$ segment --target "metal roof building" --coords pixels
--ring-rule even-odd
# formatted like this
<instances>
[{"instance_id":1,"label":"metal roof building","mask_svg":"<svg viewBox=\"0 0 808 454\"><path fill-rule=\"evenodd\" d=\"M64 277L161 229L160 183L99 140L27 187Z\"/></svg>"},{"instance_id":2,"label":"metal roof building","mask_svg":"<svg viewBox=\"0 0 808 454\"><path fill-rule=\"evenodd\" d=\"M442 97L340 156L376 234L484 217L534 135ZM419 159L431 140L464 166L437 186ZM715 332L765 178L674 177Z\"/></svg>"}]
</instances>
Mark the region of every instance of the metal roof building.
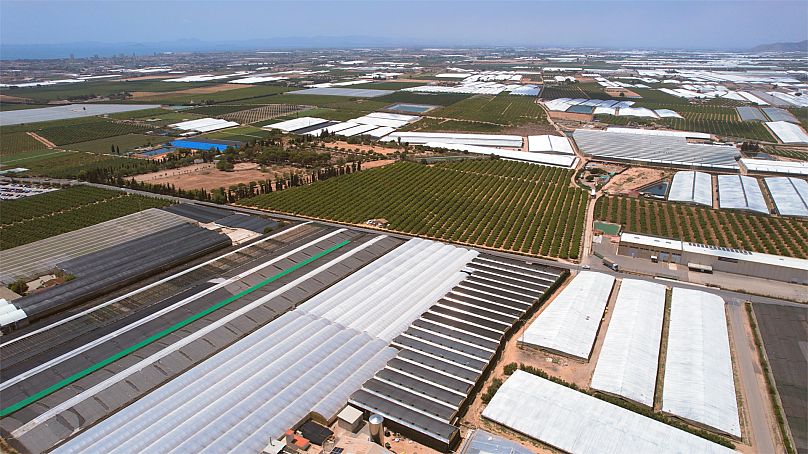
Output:
<instances>
[{"instance_id":1,"label":"metal roof building","mask_svg":"<svg viewBox=\"0 0 808 454\"><path fill-rule=\"evenodd\" d=\"M665 306L666 287L660 284L634 279L623 279L619 291L615 306L598 359L591 383L592 388L629 399L653 408L659 357L659 352Z\"/></svg>"},{"instance_id":2,"label":"metal roof building","mask_svg":"<svg viewBox=\"0 0 808 454\"><path fill-rule=\"evenodd\" d=\"M572 281L554 300L549 303L538 317L524 332L519 340L520 344L537 347L587 360L590 354L615 280L613 276L596 272L582 271Z\"/></svg>"},{"instance_id":3,"label":"metal roof building","mask_svg":"<svg viewBox=\"0 0 808 454\"><path fill-rule=\"evenodd\" d=\"M742 175L718 175L718 184L719 206L721 208L747 210L767 214L769 213L761 188L756 178Z\"/></svg>"},{"instance_id":4,"label":"metal roof building","mask_svg":"<svg viewBox=\"0 0 808 454\"><path fill-rule=\"evenodd\" d=\"M703 172L685 171L680 171L674 175L668 196L668 200L673 201L687 203L693 203L712 207L713 197L713 188L711 175Z\"/></svg>"},{"instance_id":5,"label":"metal roof building","mask_svg":"<svg viewBox=\"0 0 808 454\"><path fill-rule=\"evenodd\" d=\"M783 216L793 216L808 217L808 181L791 177L769 177L764 180L774 202L777 212Z\"/></svg>"},{"instance_id":6,"label":"metal roof building","mask_svg":"<svg viewBox=\"0 0 808 454\"><path fill-rule=\"evenodd\" d=\"M573 136L581 152L592 157L605 160L626 163L640 163L670 167L736 170L738 166L736 159L740 155L734 146L689 143L685 137L651 134L640 134L612 131L578 129L574 131Z\"/></svg>"},{"instance_id":7,"label":"metal roof building","mask_svg":"<svg viewBox=\"0 0 808 454\"><path fill-rule=\"evenodd\" d=\"M459 440L458 419L483 384L485 374L493 365L515 323L526 318L536 302L560 280L561 270L485 254L473 258L464 270L468 276L436 302L391 343L399 350L399 354L350 398L351 405L385 416L386 427L421 443L444 452L453 448Z\"/></svg>"},{"instance_id":8,"label":"metal roof building","mask_svg":"<svg viewBox=\"0 0 808 454\"><path fill-rule=\"evenodd\" d=\"M727 454L735 451L666 424L526 372L517 370L499 389L491 401L482 412L482 416L563 451L579 454L611 453L620 454L653 453L658 454L691 453Z\"/></svg>"},{"instance_id":9,"label":"metal roof building","mask_svg":"<svg viewBox=\"0 0 808 454\"><path fill-rule=\"evenodd\" d=\"M662 402L663 411L736 437L741 435L729 342L724 300L716 295L698 290L674 288L672 296Z\"/></svg>"}]
</instances>

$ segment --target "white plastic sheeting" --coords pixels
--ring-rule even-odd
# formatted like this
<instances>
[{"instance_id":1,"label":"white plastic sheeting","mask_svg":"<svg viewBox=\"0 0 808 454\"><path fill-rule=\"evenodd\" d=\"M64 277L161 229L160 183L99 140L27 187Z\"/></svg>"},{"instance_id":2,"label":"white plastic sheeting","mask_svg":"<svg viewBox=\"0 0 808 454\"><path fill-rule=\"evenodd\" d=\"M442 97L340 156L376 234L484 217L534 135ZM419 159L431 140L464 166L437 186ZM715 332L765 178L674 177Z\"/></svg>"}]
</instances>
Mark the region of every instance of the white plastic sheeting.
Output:
<instances>
[{"instance_id":1,"label":"white plastic sheeting","mask_svg":"<svg viewBox=\"0 0 808 454\"><path fill-rule=\"evenodd\" d=\"M428 142L437 142L453 144L475 145L480 146L503 147L521 148L523 144L523 137L516 135L493 135L479 134L457 133L440 133L418 132L396 132L388 136L385 140L396 141L400 139L401 143L408 143L414 145L425 144Z\"/></svg>"},{"instance_id":2,"label":"white plastic sheeting","mask_svg":"<svg viewBox=\"0 0 808 454\"><path fill-rule=\"evenodd\" d=\"M170 127L181 130L186 131L208 132L240 125L239 123L215 118L203 118L169 125Z\"/></svg>"},{"instance_id":3,"label":"white plastic sheeting","mask_svg":"<svg viewBox=\"0 0 808 454\"><path fill-rule=\"evenodd\" d=\"M13 304L9 302L4 298L0 298L0 326L5 326L26 318L27 314L23 310L18 308Z\"/></svg>"},{"instance_id":4,"label":"white plastic sheeting","mask_svg":"<svg viewBox=\"0 0 808 454\"><path fill-rule=\"evenodd\" d=\"M683 453L726 454L734 451L689 433L534 375L517 370L500 388L484 410L482 416L564 451L579 454L594 454L598 453L629 454L643 453L666 454Z\"/></svg>"},{"instance_id":5,"label":"white plastic sheeting","mask_svg":"<svg viewBox=\"0 0 808 454\"><path fill-rule=\"evenodd\" d=\"M674 287L672 297L662 400L662 410L686 419L737 437L741 435L729 342L724 300L716 295L701 291Z\"/></svg>"},{"instance_id":6,"label":"white plastic sheeting","mask_svg":"<svg viewBox=\"0 0 808 454\"><path fill-rule=\"evenodd\" d=\"M405 331L410 324L466 276L461 271L479 252L427 240L413 239L325 290L300 306L299 310L323 317L344 326L366 332L373 336L389 341Z\"/></svg>"},{"instance_id":7,"label":"white plastic sheeting","mask_svg":"<svg viewBox=\"0 0 808 454\"><path fill-rule=\"evenodd\" d=\"M785 121L775 121L773 122L766 122L766 124L769 128L777 137L782 143L803 143L808 144L808 134L798 125Z\"/></svg>"},{"instance_id":8,"label":"white plastic sheeting","mask_svg":"<svg viewBox=\"0 0 808 454\"><path fill-rule=\"evenodd\" d=\"M718 175L718 184L719 204L720 208L739 209L768 214L768 209L761 189L756 178L740 175Z\"/></svg>"},{"instance_id":9,"label":"white plastic sheeting","mask_svg":"<svg viewBox=\"0 0 808 454\"><path fill-rule=\"evenodd\" d=\"M712 206L713 196L712 183L712 179L711 175L703 172L681 171L674 175L667 199L671 201L690 203L695 203L708 206Z\"/></svg>"},{"instance_id":10,"label":"white plastic sheeting","mask_svg":"<svg viewBox=\"0 0 808 454\"><path fill-rule=\"evenodd\" d=\"M784 216L797 216L808 217L808 182L801 179L790 177L769 177L765 179L766 185L772 197L778 213Z\"/></svg>"},{"instance_id":11,"label":"white plastic sheeting","mask_svg":"<svg viewBox=\"0 0 808 454\"><path fill-rule=\"evenodd\" d=\"M606 132L642 135L660 136L677 137L708 140L711 139L711 134L688 131L660 130L641 129L618 127L608 127Z\"/></svg>"},{"instance_id":12,"label":"white plastic sheeting","mask_svg":"<svg viewBox=\"0 0 808 454\"><path fill-rule=\"evenodd\" d=\"M574 155L566 155L547 153L528 152L507 150L491 147L486 147L470 145L435 142L428 142L424 145L434 148L440 148L477 154L486 155L494 155L504 159L521 161L535 164L557 166L568 168L573 168L579 159Z\"/></svg>"},{"instance_id":13,"label":"white plastic sheeting","mask_svg":"<svg viewBox=\"0 0 808 454\"><path fill-rule=\"evenodd\" d=\"M337 134L344 136L349 137L362 134L373 130L378 128L378 125L358 124L357 126L339 131Z\"/></svg>"},{"instance_id":14,"label":"white plastic sheeting","mask_svg":"<svg viewBox=\"0 0 808 454\"><path fill-rule=\"evenodd\" d=\"M586 360L590 354L615 280L613 276L601 273L584 271L577 275L567 287L554 299L525 331L520 339L521 343L571 355Z\"/></svg>"},{"instance_id":15,"label":"white plastic sheeting","mask_svg":"<svg viewBox=\"0 0 808 454\"><path fill-rule=\"evenodd\" d=\"M350 392L341 383L368 380L374 371L366 365L383 363L395 356L395 349L386 346L386 342L313 316L293 311L284 315L171 381L60 447L56 452L102 452L111 453L134 452L260 452L270 438L276 438L292 425L309 414L312 408L332 409L334 400L347 401Z\"/></svg>"},{"instance_id":16,"label":"white plastic sheeting","mask_svg":"<svg viewBox=\"0 0 808 454\"><path fill-rule=\"evenodd\" d=\"M621 396L650 407L653 405L659 357L659 352L665 306L666 289L664 285L633 279L623 279L608 328L591 382L591 388Z\"/></svg>"},{"instance_id":17,"label":"white plastic sheeting","mask_svg":"<svg viewBox=\"0 0 808 454\"><path fill-rule=\"evenodd\" d=\"M607 131L579 129L572 133L579 150L584 154L618 162L641 163L680 167L737 170L738 166L736 159L740 152L733 146L689 143L684 137L671 137L654 134L635 134L618 131Z\"/></svg>"},{"instance_id":18,"label":"white plastic sheeting","mask_svg":"<svg viewBox=\"0 0 808 454\"><path fill-rule=\"evenodd\" d=\"M536 135L532 136L528 136L528 151L533 152L545 152L567 154L575 154L569 139L563 136L543 135Z\"/></svg>"},{"instance_id":19,"label":"white plastic sheeting","mask_svg":"<svg viewBox=\"0 0 808 454\"><path fill-rule=\"evenodd\" d=\"M301 117L264 126L263 129L279 129L286 132L289 132L322 124L327 123L328 120L315 117Z\"/></svg>"},{"instance_id":20,"label":"white plastic sheeting","mask_svg":"<svg viewBox=\"0 0 808 454\"><path fill-rule=\"evenodd\" d=\"M750 172L787 174L808 176L808 162L798 161L777 161L760 159L742 158L739 160L743 166Z\"/></svg>"}]
</instances>

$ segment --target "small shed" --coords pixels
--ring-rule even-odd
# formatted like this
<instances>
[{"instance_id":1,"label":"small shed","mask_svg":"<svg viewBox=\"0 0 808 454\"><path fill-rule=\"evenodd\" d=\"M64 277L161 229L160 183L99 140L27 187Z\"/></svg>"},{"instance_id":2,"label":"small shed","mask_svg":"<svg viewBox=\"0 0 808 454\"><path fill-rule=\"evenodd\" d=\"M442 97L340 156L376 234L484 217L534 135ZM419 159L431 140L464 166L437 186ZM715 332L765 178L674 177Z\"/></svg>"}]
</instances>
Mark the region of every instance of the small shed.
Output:
<instances>
[{"instance_id":1,"label":"small shed","mask_svg":"<svg viewBox=\"0 0 808 454\"><path fill-rule=\"evenodd\" d=\"M345 430L348 430L355 433L360 429L363 419L363 412L349 405L347 405L337 416L339 428L340 427Z\"/></svg>"}]
</instances>

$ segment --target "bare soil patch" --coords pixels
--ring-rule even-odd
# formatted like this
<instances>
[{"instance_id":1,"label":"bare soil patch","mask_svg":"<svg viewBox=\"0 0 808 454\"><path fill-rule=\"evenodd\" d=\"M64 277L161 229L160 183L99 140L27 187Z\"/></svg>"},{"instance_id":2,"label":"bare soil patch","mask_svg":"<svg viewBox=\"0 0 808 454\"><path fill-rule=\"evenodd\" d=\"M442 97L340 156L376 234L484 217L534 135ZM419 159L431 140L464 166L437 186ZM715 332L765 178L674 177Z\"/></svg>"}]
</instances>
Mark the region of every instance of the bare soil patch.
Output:
<instances>
[{"instance_id":1,"label":"bare soil patch","mask_svg":"<svg viewBox=\"0 0 808 454\"><path fill-rule=\"evenodd\" d=\"M634 98L642 98L642 96L637 93L627 89L623 88L604 88L605 93L611 96L619 97L623 94L623 97Z\"/></svg>"},{"instance_id":2,"label":"bare soil patch","mask_svg":"<svg viewBox=\"0 0 808 454\"><path fill-rule=\"evenodd\" d=\"M0 102L11 103L26 103L31 101L30 99L2 94L0 94Z\"/></svg>"},{"instance_id":3,"label":"bare soil patch","mask_svg":"<svg viewBox=\"0 0 808 454\"><path fill-rule=\"evenodd\" d=\"M628 191L633 191L672 175L674 171L639 167L632 167L615 176L602 188L613 194Z\"/></svg>"},{"instance_id":4,"label":"bare soil patch","mask_svg":"<svg viewBox=\"0 0 808 454\"><path fill-rule=\"evenodd\" d=\"M266 167L266 172L259 171L259 165L254 163L236 163L234 171L229 172L217 170L213 164L206 163L139 175L135 177L136 181L157 184L173 184L176 188L189 190L194 189L201 189L212 190L242 183L247 184L252 181L274 180L278 176L282 176L286 173L294 172L296 169L281 166L273 167Z\"/></svg>"},{"instance_id":5,"label":"bare soil patch","mask_svg":"<svg viewBox=\"0 0 808 454\"><path fill-rule=\"evenodd\" d=\"M344 141L335 141L335 142L326 143L326 147L332 148L335 146L339 148L344 148L347 150L353 150L358 149L362 152L373 152L385 155L392 154L398 150L394 148L390 148L374 145L350 144Z\"/></svg>"},{"instance_id":6,"label":"bare soil patch","mask_svg":"<svg viewBox=\"0 0 808 454\"><path fill-rule=\"evenodd\" d=\"M384 160L380 160L364 162L362 164L362 169L369 169L382 167L393 163L397 161L393 159L386 159Z\"/></svg>"}]
</instances>

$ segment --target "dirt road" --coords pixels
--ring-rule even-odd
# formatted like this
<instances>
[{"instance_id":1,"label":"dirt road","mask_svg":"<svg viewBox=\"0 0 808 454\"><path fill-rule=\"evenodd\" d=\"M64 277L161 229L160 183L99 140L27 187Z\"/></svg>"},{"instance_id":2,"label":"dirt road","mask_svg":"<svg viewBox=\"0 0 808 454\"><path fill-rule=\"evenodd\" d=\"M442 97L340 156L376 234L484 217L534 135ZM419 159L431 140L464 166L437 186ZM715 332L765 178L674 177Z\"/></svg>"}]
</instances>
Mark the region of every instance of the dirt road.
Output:
<instances>
[{"instance_id":1,"label":"dirt road","mask_svg":"<svg viewBox=\"0 0 808 454\"><path fill-rule=\"evenodd\" d=\"M45 145L46 147L51 148L55 148L56 146L55 144L41 136L33 132L27 132L26 134Z\"/></svg>"},{"instance_id":2,"label":"dirt road","mask_svg":"<svg viewBox=\"0 0 808 454\"><path fill-rule=\"evenodd\" d=\"M731 339L735 348L737 367L741 385L741 390L744 397L743 404L746 408L749 420L750 441L756 452L763 453L777 453L773 436L776 427L771 417L771 411L763 375L757 360L755 346L748 329L743 303L737 300L728 300L727 304L731 330Z\"/></svg>"}]
</instances>

